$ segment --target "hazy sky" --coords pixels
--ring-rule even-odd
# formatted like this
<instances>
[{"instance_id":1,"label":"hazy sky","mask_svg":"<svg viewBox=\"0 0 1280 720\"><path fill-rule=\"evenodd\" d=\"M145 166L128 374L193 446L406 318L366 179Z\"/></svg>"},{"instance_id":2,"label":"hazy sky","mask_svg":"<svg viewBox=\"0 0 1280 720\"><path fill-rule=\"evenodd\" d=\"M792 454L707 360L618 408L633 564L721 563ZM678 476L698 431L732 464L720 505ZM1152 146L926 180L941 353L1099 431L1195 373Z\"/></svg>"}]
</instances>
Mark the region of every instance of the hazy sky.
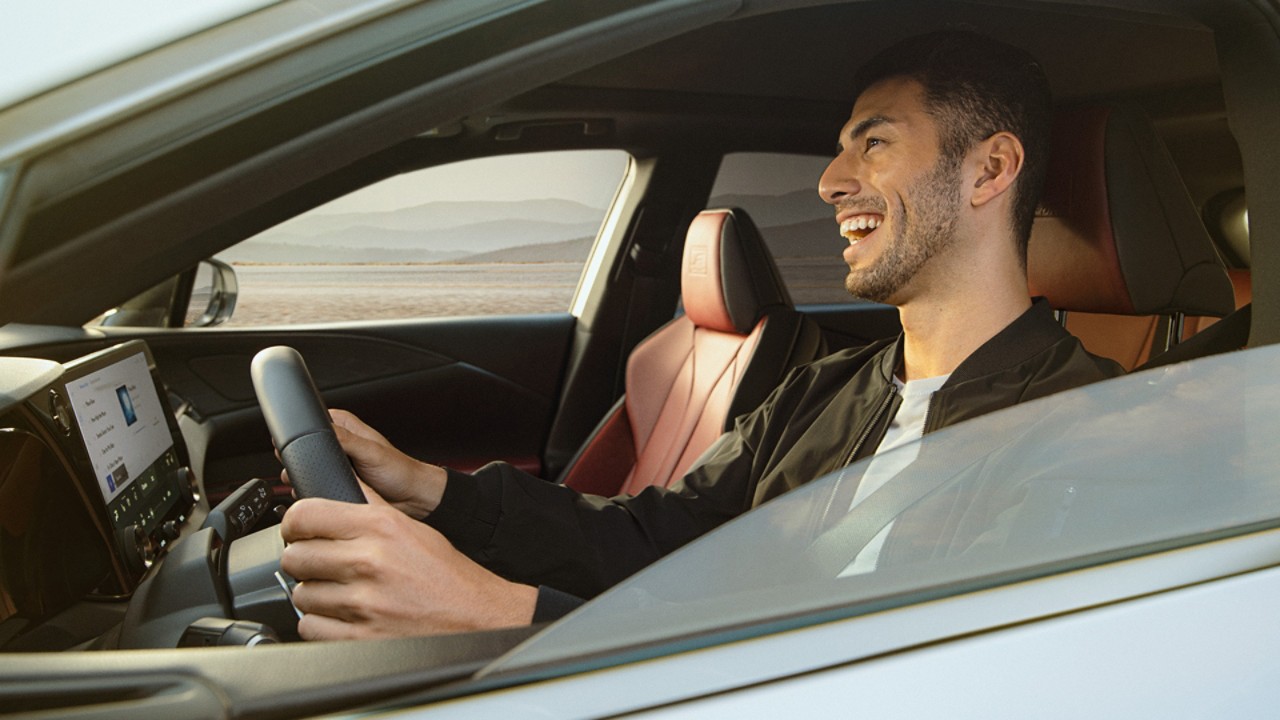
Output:
<instances>
[{"instance_id":1,"label":"hazy sky","mask_svg":"<svg viewBox=\"0 0 1280 720\"><path fill-rule=\"evenodd\" d=\"M755 194L780 195L803 189L812 189L816 197L818 181L831 158L823 156L806 156L779 154L743 153L729 156L723 161L717 181L712 191L712 196L730 194Z\"/></svg>"},{"instance_id":2,"label":"hazy sky","mask_svg":"<svg viewBox=\"0 0 1280 720\"><path fill-rule=\"evenodd\" d=\"M517 201L551 198L571 199L602 210L611 202L627 166L627 155L621 151L571 151L485 158L436 167L392 178L316 209L316 214L388 211L440 201ZM823 157L776 155L734 155L726 159L712 194L757 194L780 195L797 190L816 189L818 178L830 159Z\"/></svg>"},{"instance_id":3,"label":"hazy sky","mask_svg":"<svg viewBox=\"0 0 1280 720\"><path fill-rule=\"evenodd\" d=\"M592 207L602 209L608 207L628 166L628 155L621 151L573 151L484 158L430 168L389 179L316 209L318 213L364 212L387 211L441 201L517 201L551 198L572 199Z\"/></svg>"}]
</instances>

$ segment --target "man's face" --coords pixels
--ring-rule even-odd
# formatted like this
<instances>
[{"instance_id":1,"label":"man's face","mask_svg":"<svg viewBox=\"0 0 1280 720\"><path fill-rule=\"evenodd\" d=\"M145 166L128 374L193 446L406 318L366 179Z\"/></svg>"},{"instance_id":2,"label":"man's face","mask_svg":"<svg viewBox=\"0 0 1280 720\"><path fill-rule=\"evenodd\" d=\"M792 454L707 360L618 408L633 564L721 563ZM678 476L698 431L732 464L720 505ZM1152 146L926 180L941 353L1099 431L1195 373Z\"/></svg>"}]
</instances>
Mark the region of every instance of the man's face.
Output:
<instances>
[{"instance_id":1,"label":"man's face","mask_svg":"<svg viewBox=\"0 0 1280 720\"><path fill-rule=\"evenodd\" d=\"M825 201L834 206L841 234L850 242L842 254L850 269L845 285L850 294L877 302L900 304L922 291L921 269L955 240L957 214L961 206L959 160L942 158L936 121L925 111L922 87L914 80L890 79L869 87L856 101L850 120L841 131L838 154L821 177L819 191Z\"/></svg>"}]
</instances>

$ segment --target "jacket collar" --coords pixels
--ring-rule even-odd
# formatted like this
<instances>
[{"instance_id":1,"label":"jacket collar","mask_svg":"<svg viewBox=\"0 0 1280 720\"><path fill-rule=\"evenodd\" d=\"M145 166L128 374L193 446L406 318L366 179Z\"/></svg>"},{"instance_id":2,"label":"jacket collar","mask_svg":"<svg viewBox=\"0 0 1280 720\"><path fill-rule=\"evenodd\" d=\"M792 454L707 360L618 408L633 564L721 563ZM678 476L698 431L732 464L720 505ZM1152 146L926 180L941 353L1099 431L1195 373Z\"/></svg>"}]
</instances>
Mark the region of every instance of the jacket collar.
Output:
<instances>
[{"instance_id":1,"label":"jacket collar","mask_svg":"<svg viewBox=\"0 0 1280 720\"><path fill-rule=\"evenodd\" d=\"M1054 317L1052 309L1045 298L1037 297L1026 311L976 350L959 365L944 384L944 388L1006 370L1022 363L1068 335ZM886 383L891 383L895 373L903 361L903 338L900 334L891 351L881 355L878 371Z\"/></svg>"}]
</instances>

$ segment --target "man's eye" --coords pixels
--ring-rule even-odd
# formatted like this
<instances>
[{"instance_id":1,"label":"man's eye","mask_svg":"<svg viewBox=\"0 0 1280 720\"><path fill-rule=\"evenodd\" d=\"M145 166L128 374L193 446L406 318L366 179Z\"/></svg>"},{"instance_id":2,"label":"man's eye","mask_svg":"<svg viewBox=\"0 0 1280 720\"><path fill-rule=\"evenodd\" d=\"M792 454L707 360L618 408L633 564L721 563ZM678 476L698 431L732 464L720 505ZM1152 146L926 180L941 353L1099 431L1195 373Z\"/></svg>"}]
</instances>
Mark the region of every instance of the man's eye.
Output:
<instances>
[{"instance_id":1,"label":"man's eye","mask_svg":"<svg viewBox=\"0 0 1280 720\"><path fill-rule=\"evenodd\" d=\"M877 146L883 144L883 140L879 138L875 137L867 137L865 143L864 151L868 151Z\"/></svg>"}]
</instances>

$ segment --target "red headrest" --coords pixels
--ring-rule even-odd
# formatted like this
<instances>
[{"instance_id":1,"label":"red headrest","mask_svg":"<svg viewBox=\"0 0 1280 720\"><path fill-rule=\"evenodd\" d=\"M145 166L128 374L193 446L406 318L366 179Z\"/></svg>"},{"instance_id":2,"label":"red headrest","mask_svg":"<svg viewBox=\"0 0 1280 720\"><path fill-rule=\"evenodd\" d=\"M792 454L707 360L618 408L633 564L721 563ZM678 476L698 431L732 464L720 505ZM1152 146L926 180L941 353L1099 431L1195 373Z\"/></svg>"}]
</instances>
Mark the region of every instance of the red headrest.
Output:
<instances>
[{"instance_id":1,"label":"red headrest","mask_svg":"<svg viewBox=\"0 0 1280 720\"><path fill-rule=\"evenodd\" d=\"M1145 116L1133 109L1094 107L1060 112L1054 124L1047 180L1028 249L1028 272L1031 295L1044 295L1054 308L1099 313L1142 315L1178 313L1222 316L1234 308L1231 285L1172 159Z\"/></svg>"},{"instance_id":2,"label":"red headrest","mask_svg":"<svg viewBox=\"0 0 1280 720\"><path fill-rule=\"evenodd\" d=\"M703 210L690 224L685 244L682 268L682 299L686 315L696 326L726 332L748 334L764 312L772 306L790 306L791 302L776 266L753 222L742 209Z\"/></svg>"}]
</instances>

